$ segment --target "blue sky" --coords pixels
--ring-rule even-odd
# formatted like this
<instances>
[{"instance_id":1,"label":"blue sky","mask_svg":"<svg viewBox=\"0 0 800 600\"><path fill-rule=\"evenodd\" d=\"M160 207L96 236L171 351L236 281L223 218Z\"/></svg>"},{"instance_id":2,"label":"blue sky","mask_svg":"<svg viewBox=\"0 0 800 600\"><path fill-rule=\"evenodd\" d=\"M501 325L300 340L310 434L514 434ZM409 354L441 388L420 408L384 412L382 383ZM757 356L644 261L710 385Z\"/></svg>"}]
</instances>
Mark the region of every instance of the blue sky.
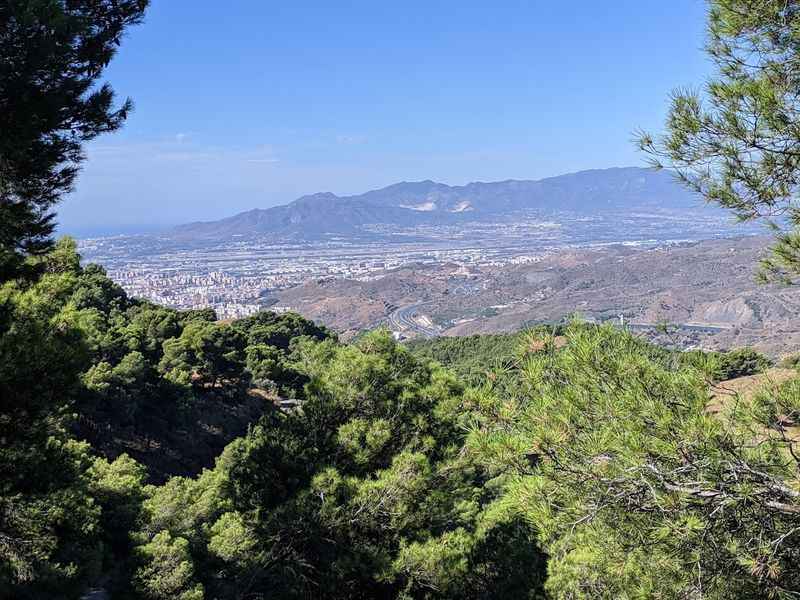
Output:
<instances>
[{"instance_id":1,"label":"blue sky","mask_svg":"<svg viewBox=\"0 0 800 600\"><path fill-rule=\"evenodd\" d=\"M357 193L403 180L431 179L451 184L491 180L539 178L583 169L643 164L630 139L637 128L661 129L669 92L679 86L700 86L711 69L703 50L706 5L702 0L636 0L552 2L542 0L454 1L293 1L233 0L227 3L190 0L153 0L144 24L131 31L106 76L121 96L131 96L137 108L122 131L98 139L88 147L88 160L74 194L59 207L60 230L80 235L138 229L227 216L250 208L274 206L313 192Z\"/></svg>"}]
</instances>

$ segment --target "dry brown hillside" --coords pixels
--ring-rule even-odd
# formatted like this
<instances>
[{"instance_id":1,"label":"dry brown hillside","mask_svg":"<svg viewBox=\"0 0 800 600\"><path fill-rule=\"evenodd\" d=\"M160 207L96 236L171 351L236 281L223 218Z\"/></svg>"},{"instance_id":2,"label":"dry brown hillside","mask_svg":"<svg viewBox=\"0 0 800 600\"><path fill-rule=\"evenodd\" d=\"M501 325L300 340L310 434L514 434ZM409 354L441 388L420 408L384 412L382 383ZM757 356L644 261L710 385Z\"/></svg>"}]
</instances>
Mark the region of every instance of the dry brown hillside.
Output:
<instances>
[{"instance_id":1,"label":"dry brown hillside","mask_svg":"<svg viewBox=\"0 0 800 600\"><path fill-rule=\"evenodd\" d=\"M316 281L281 292L278 303L294 308L306 316L346 333L385 324L392 309L424 301L420 311L431 318L445 336L512 331L531 323L557 320L576 311L591 319L616 318L621 312L629 324L652 324L664 321L694 327L712 327L714 331L683 330L683 345L723 348L752 345L775 356L800 346L800 289L760 285L753 280L756 267L769 239L752 237L733 240L725 239L647 249L620 245L545 253L527 263L501 266L464 268L453 264L413 267L384 272L368 281L338 280Z\"/></svg>"}]
</instances>

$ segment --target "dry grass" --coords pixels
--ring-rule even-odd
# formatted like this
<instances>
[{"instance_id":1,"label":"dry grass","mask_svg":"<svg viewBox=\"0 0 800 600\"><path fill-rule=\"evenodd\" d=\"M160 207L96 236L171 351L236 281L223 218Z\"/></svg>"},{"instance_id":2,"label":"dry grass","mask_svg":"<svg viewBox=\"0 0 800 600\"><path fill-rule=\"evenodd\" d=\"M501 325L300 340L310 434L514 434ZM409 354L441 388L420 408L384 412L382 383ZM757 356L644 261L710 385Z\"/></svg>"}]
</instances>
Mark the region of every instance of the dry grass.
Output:
<instances>
[{"instance_id":1,"label":"dry grass","mask_svg":"<svg viewBox=\"0 0 800 600\"><path fill-rule=\"evenodd\" d=\"M799 373L795 370L775 367L756 375L742 377L726 381L713 385L711 398L707 406L707 410L710 414L718 415L732 408L735 403L751 401L757 393L775 390L788 381L797 377ZM772 437L777 434L788 442L790 447L797 449L800 444L800 423L796 423L784 416L779 416L777 425L773 428L766 429L763 433L764 437Z\"/></svg>"},{"instance_id":2,"label":"dry grass","mask_svg":"<svg viewBox=\"0 0 800 600\"><path fill-rule=\"evenodd\" d=\"M797 371L790 369L785 369L775 367L756 375L742 377L718 383L712 386L712 395L707 407L708 413L717 414L730 405L731 402L737 399L746 401L752 399L756 392L778 387L782 384L798 375Z\"/></svg>"}]
</instances>

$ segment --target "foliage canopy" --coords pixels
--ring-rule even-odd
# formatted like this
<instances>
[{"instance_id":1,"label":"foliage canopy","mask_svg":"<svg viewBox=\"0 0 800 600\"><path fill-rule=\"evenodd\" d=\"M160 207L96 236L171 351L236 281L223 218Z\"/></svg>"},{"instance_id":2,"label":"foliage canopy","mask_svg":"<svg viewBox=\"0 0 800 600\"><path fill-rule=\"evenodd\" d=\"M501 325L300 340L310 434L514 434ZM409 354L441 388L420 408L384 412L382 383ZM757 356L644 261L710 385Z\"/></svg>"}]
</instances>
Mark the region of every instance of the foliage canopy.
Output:
<instances>
[{"instance_id":1,"label":"foliage canopy","mask_svg":"<svg viewBox=\"0 0 800 600\"><path fill-rule=\"evenodd\" d=\"M108 84L96 85L115 52L127 28L141 21L148 0L59 0L9 0L0 5L0 157L0 281L12 275L27 253L39 253L49 247L53 224L52 207L72 186L83 158L83 144L99 135L120 128L132 106L130 99L115 107L114 91Z\"/></svg>"},{"instance_id":2,"label":"foliage canopy","mask_svg":"<svg viewBox=\"0 0 800 600\"><path fill-rule=\"evenodd\" d=\"M657 137L642 132L639 137L639 146L650 155L654 166L673 168L683 181L702 194L705 199L729 209L741 220L769 218L779 233L771 255L762 262L761 278L793 281L800 273L800 210L795 202L800 174L800 51L800 4L793 0L711 0L709 6L707 52L717 68L704 91L682 90L674 92L664 135Z\"/></svg>"}]
</instances>

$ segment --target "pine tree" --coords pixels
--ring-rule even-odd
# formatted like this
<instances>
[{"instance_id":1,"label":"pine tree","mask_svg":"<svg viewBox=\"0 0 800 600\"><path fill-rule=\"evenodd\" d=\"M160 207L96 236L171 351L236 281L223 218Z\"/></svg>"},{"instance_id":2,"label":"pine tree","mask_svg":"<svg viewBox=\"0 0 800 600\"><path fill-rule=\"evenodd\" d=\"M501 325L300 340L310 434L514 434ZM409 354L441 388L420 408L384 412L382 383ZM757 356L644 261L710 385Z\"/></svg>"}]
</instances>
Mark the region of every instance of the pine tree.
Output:
<instances>
[{"instance_id":1,"label":"pine tree","mask_svg":"<svg viewBox=\"0 0 800 600\"><path fill-rule=\"evenodd\" d=\"M675 169L681 179L711 202L732 210L740 220L767 219L779 233L770 257L763 261L760 275L763 280L779 279L788 282L800 276L800 208L793 202L800 182L800 3L795 0L711 0L709 13L707 51L717 70L703 91L678 90L673 95L664 135L656 137L646 133L639 135L639 147L650 155L654 166Z\"/></svg>"},{"instance_id":2,"label":"pine tree","mask_svg":"<svg viewBox=\"0 0 800 600\"><path fill-rule=\"evenodd\" d=\"M26 254L42 252L49 248L54 224L51 209L73 186L83 155L83 144L103 133L116 130L123 124L132 106L129 99L115 107L114 92L108 84L97 85L102 72L112 58L127 28L142 19L148 0L9 0L0 4L0 282L14 275Z\"/></svg>"}]
</instances>

